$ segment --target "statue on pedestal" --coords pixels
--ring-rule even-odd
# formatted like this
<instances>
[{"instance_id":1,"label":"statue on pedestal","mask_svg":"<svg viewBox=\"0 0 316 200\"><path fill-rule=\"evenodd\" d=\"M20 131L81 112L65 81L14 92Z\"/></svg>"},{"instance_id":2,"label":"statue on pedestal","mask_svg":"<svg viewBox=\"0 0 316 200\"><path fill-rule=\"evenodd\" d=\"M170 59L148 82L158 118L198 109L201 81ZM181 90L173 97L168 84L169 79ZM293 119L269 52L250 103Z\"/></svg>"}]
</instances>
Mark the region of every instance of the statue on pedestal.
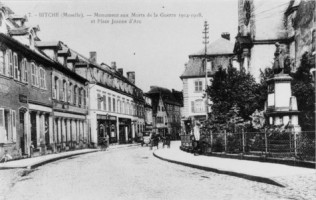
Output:
<instances>
[{"instance_id":1,"label":"statue on pedestal","mask_svg":"<svg viewBox=\"0 0 316 200\"><path fill-rule=\"evenodd\" d=\"M281 46L278 42L274 45L276 46L276 50L274 54L275 58L274 59L273 70L274 74L289 74L291 70L291 60L289 56L285 47L281 47Z\"/></svg>"}]
</instances>

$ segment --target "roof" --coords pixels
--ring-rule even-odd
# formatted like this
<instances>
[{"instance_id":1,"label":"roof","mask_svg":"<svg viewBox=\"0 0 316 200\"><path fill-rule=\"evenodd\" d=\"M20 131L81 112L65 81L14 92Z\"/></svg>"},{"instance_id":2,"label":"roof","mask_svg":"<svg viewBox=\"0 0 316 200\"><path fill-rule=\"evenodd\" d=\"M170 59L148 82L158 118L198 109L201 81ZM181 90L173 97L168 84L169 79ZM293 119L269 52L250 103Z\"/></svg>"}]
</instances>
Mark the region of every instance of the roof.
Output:
<instances>
[{"instance_id":1,"label":"roof","mask_svg":"<svg viewBox=\"0 0 316 200\"><path fill-rule=\"evenodd\" d=\"M37 41L36 43L36 47L41 48L56 48L61 49L61 42L59 41Z\"/></svg>"},{"instance_id":2,"label":"roof","mask_svg":"<svg viewBox=\"0 0 316 200\"><path fill-rule=\"evenodd\" d=\"M155 95L160 95L164 103L167 103L180 106L182 105L180 101L179 103L178 100L174 95L169 89L157 86L151 86L150 90L147 93L148 96Z\"/></svg>"},{"instance_id":3,"label":"roof","mask_svg":"<svg viewBox=\"0 0 316 200\"><path fill-rule=\"evenodd\" d=\"M180 77L181 78L187 77L185 78L194 77L205 77L205 73L203 65L203 59L195 58L190 58L188 63L183 73ZM208 75L210 75L213 73L211 72L210 71Z\"/></svg>"},{"instance_id":4,"label":"roof","mask_svg":"<svg viewBox=\"0 0 316 200\"><path fill-rule=\"evenodd\" d=\"M207 48L207 55L218 55L229 54L233 54L234 44L228 40L223 38L220 38L210 44ZM205 55L205 50L203 49L195 53L190 55L191 56L196 56Z\"/></svg>"},{"instance_id":5,"label":"roof","mask_svg":"<svg viewBox=\"0 0 316 200\"><path fill-rule=\"evenodd\" d=\"M29 33L29 28L27 27L20 27L18 28L14 28L9 30L9 34L12 35L25 35Z\"/></svg>"}]
</instances>

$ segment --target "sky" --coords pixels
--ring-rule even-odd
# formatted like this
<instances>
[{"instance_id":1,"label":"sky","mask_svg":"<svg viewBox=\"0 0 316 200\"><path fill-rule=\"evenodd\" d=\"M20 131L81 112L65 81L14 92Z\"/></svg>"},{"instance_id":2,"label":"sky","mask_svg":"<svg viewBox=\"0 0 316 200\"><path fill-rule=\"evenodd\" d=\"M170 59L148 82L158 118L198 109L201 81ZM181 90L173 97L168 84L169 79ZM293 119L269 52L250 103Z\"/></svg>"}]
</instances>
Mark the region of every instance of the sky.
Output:
<instances>
[{"instance_id":1,"label":"sky","mask_svg":"<svg viewBox=\"0 0 316 200\"><path fill-rule=\"evenodd\" d=\"M61 41L84 56L89 57L89 51L97 51L97 62L111 65L112 61L116 62L117 68L123 68L124 76L129 71L136 71L136 85L146 93L154 85L182 91L182 82L180 77L184 70L184 66L190 55L204 48L202 36L204 21L209 23L209 38L210 42L220 38L222 32L230 32L232 43L237 33L237 0L62 0L51 1L47 0L0 0L4 4L8 6L18 15L28 15L27 25L39 25L40 29L38 36L43 41ZM112 24L112 20L120 22Z\"/></svg>"}]
</instances>

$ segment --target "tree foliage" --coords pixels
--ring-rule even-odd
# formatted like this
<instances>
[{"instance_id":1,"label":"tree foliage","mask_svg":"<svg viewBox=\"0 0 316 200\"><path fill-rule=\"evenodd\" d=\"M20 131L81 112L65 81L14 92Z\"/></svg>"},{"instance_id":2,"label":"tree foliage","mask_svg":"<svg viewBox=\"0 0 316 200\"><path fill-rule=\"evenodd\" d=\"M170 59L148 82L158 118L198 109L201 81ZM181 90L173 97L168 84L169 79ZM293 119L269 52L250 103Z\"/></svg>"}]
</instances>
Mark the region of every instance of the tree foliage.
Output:
<instances>
[{"instance_id":1,"label":"tree foliage","mask_svg":"<svg viewBox=\"0 0 316 200\"><path fill-rule=\"evenodd\" d=\"M292 86L292 94L297 98L298 110L301 112L299 118L300 119L299 123L303 130L315 130L315 112L314 114L315 108L315 89L313 83L312 75L310 73L310 69L314 67L312 60L313 57L306 52L302 57L300 66L295 73L292 73L291 76L293 77Z\"/></svg>"},{"instance_id":2,"label":"tree foliage","mask_svg":"<svg viewBox=\"0 0 316 200\"><path fill-rule=\"evenodd\" d=\"M266 95L263 97L267 90L263 90L262 85L255 82L255 79L250 74L243 71L239 71L232 67L227 68L229 69L220 69L215 73L213 78L212 85L208 87L207 92L209 97L212 102L212 112L210 118L212 121L213 125L219 127L228 125L231 118L231 113L234 106L239 109L236 117L240 118L244 121L250 120L250 115L257 109L262 110L264 106Z\"/></svg>"}]
</instances>

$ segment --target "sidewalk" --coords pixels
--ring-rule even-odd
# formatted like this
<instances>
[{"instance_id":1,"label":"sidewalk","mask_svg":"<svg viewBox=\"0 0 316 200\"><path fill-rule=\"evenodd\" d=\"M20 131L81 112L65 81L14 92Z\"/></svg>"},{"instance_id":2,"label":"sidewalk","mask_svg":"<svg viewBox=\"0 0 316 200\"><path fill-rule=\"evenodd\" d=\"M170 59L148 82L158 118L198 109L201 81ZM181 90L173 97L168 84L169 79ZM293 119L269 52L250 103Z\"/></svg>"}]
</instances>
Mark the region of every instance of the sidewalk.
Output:
<instances>
[{"instance_id":1,"label":"sidewalk","mask_svg":"<svg viewBox=\"0 0 316 200\"><path fill-rule=\"evenodd\" d=\"M260 182L262 182L279 186L283 186L275 180L275 177L280 177L300 175L305 175L316 176L316 172L315 169L291 166L279 164L245 160L241 160L200 155L195 157L192 153L185 152L179 149L181 143L180 141L172 142L170 150L167 148L155 150L153 154L160 159L174 163L196 168L204 170L210 171L222 174L226 174L243 178Z\"/></svg>"},{"instance_id":2,"label":"sidewalk","mask_svg":"<svg viewBox=\"0 0 316 200\"><path fill-rule=\"evenodd\" d=\"M35 168L41 165L58 160L74 156L83 154L96 152L101 151L98 149L80 149L82 150L77 150L64 152L53 154L49 154L47 155L30 158L25 159L15 160L4 163L0 163L0 169L5 169L22 168L26 168L30 169ZM125 145L110 145L109 149L107 150L112 150L126 148L135 146L139 146L141 144L127 144Z\"/></svg>"}]
</instances>

